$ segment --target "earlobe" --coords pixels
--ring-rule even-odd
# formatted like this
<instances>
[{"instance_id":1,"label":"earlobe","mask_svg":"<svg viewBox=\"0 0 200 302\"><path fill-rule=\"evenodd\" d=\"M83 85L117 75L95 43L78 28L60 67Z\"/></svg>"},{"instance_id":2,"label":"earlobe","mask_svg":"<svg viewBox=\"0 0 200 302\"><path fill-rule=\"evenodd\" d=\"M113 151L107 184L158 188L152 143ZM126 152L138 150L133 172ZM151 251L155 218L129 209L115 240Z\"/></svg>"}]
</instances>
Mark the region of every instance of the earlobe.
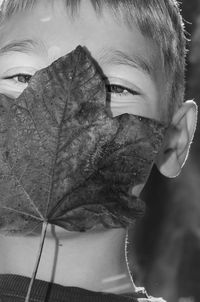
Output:
<instances>
[{"instance_id":1,"label":"earlobe","mask_svg":"<svg viewBox=\"0 0 200 302\"><path fill-rule=\"evenodd\" d=\"M197 121L197 106L195 102L191 101L187 101L182 105L174 115L170 126L166 135L165 141L162 149L158 156L156 163L157 167L164 176L172 178L178 176L187 158L190 146L195 132Z\"/></svg>"}]
</instances>

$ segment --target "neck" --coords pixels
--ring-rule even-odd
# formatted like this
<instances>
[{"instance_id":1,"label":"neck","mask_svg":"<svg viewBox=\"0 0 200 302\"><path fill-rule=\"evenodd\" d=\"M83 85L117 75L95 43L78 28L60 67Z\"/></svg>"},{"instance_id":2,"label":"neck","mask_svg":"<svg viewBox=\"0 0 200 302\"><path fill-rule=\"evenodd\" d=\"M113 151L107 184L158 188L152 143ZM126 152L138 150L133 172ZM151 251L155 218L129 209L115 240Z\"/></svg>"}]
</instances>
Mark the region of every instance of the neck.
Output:
<instances>
[{"instance_id":1,"label":"neck","mask_svg":"<svg viewBox=\"0 0 200 302\"><path fill-rule=\"evenodd\" d=\"M90 290L97 291L112 292L118 294L136 291L133 285L129 274L125 257L125 243L126 231L123 229L97 230L84 233L69 232L63 231L56 227L49 226L37 275L37 279L54 282L66 286L75 286L84 288ZM31 277L34 266L39 245L40 238L36 237L2 237L0 239L0 273L17 274Z\"/></svg>"}]
</instances>

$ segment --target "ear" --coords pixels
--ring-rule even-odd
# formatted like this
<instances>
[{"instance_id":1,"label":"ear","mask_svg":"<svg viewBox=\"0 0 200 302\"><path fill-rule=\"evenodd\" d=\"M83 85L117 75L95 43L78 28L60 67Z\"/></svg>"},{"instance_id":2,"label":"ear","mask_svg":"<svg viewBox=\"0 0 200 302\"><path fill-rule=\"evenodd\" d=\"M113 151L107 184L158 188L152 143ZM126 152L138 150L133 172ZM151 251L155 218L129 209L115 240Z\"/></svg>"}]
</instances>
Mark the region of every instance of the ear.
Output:
<instances>
[{"instance_id":1,"label":"ear","mask_svg":"<svg viewBox=\"0 0 200 302\"><path fill-rule=\"evenodd\" d=\"M178 176L187 158L191 142L192 142L197 122L197 105L192 101L188 101L184 103L174 115L170 126L168 130L164 144L162 149L158 156L156 163L157 167L164 176L172 178Z\"/></svg>"}]
</instances>

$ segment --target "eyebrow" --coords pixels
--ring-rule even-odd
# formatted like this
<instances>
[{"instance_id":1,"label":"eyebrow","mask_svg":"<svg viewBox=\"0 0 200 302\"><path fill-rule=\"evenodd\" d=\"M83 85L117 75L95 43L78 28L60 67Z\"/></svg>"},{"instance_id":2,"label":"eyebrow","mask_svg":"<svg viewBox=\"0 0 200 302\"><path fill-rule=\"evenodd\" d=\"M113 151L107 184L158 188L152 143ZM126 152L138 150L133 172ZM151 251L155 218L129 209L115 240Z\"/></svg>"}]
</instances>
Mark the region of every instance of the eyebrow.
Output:
<instances>
[{"instance_id":1,"label":"eyebrow","mask_svg":"<svg viewBox=\"0 0 200 302\"><path fill-rule=\"evenodd\" d=\"M153 58L146 58L140 55L133 54L131 55L126 53L122 51L116 50L112 48L108 48L110 49L102 49L99 53L99 63L102 64L107 64L105 63L112 64L127 65L140 70L147 74L148 75L152 76L154 72L155 68L154 67L154 62Z\"/></svg>"},{"instance_id":2,"label":"eyebrow","mask_svg":"<svg viewBox=\"0 0 200 302\"><path fill-rule=\"evenodd\" d=\"M111 48L107 49L103 48L99 52L98 64L118 64L132 66L130 67L136 68L142 71L148 75L152 76L152 75L154 71L154 66L152 58L148 59L143 57L139 55L131 55L121 51ZM23 40L15 40L9 43L2 47L0 47L0 56L8 53L13 51L25 53L29 53L34 51L38 48L44 48L45 47L42 41L37 41L30 39L25 39Z\"/></svg>"},{"instance_id":3,"label":"eyebrow","mask_svg":"<svg viewBox=\"0 0 200 302\"><path fill-rule=\"evenodd\" d=\"M43 46L41 41L37 41L30 39L27 39L23 40L15 40L11 42L8 43L2 47L0 47L0 56L3 55L7 54L9 52L13 52L11 51L26 53L32 52L38 48L40 48Z\"/></svg>"}]
</instances>

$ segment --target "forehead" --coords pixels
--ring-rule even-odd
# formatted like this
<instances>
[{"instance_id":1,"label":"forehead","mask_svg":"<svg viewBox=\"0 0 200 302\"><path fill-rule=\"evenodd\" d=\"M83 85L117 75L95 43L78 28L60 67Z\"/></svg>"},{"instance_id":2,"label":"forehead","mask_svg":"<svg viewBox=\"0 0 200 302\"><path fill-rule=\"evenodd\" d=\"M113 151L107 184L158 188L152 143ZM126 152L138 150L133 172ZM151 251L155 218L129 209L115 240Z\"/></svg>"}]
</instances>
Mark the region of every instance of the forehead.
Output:
<instances>
[{"instance_id":1,"label":"forehead","mask_svg":"<svg viewBox=\"0 0 200 302\"><path fill-rule=\"evenodd\" d=\"M155 44L149 39L143 36L134 23L129 27L123 20L123 16L115 16L109 8L105 5L100 15L97 13L89 1L82 1L78 10L75 15L71 15L71 10L67 10L62 0L58 0L50 2L41 1L32 9L25 12L19 12L6 21L0 32L0 44L1 48L13 42L28 40L33 40L32 47L34 51L42 54L46 61L44 65L47 65L57 58L73 50L78 45L85 46L90 52L93 57L99 64L102 68L104 73L107 73L107 65L121 66L126 62L136 67L139 73L141 69L146 75L150 75L150 79L156 85L149 85L149 89L154 89L153 94L159 98L163 88L164 82L161 72L161 60L159 60L159 53ZM27 51L32 48L28 46ZM144 81L146 80L144 75Z\"/></svg>"},{"instance_id":2,"label":"forehead","mask_svg":"<svg viewBox=\"0 0 200 302\"><path fill-rule=\"evenodd\" d=\"M78 44L82 44L95 53L100 49L108 49L112 47L114 49L121 50L126 49L128 52L137 54L145 60L150 62L155 58L157 58L155 45L151 41L146 39L139 31L135 25L133 24L132 28L128 28L119 16L114 16L109 8L105 6L101 15L98 15L93 8L90 1L82 1L78 12L72 17L70 9L67 11L62 0L57 0L57 1L49 2L41 1L34 9L28 10L25 12L19 12L12 16L3 26L1 32L1 46L9 40L17 40L30 39L41 40L46 47L58 45L67 47L66 51L74 49Z\"/></svg>"}]
</instances>

